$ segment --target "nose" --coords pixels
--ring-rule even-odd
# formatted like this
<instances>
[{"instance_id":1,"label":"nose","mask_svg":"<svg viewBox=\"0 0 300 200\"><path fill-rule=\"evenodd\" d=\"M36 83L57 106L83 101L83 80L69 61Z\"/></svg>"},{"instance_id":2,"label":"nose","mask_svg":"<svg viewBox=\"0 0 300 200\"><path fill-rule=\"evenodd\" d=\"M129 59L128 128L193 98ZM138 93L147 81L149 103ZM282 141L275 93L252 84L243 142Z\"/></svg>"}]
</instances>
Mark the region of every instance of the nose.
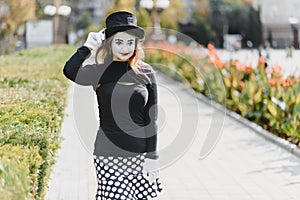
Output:
<instances>
[{"instance_id":1,"label":"nose","mask_svg":"<svg viewBox=\"0 0 300 200\"><path fill-rule=\"evenodd\" d=\"M125 51L126 52L130 51L130 46L126 44L123 44L121 48L121 51L124 52Z\"/></svg>"}]
</instances>

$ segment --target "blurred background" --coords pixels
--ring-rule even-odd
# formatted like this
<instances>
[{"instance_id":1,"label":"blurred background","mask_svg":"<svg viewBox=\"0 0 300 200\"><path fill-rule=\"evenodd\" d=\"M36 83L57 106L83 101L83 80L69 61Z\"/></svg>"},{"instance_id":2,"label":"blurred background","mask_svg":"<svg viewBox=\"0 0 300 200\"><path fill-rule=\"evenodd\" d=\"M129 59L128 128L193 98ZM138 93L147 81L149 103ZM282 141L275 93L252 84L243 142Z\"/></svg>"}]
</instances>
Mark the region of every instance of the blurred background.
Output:
<instances>
[{"instance_id":1,"label":"blurred background","mask_svg":"<svg viewBox=\"0 0 300 200\"><path fill-rule=\"evenodd\" d=\"M242 48L257 48L261 47L282 48L292 47L298 50L299 46L298 29L300 1L294 0L281 1L277 0L0 0L0 54L5 54L25 48L31 48L35 46L67 43L72 45L81 44L88 32L100 30L104 25L104 20L107 15L116 10L128 10L134 12L138 17L138 24L143 27L154 27L153 31L149 34L153 40L181 41L188 44L195 41L206 46L210 42L218 48L224 48L230 50L236 50ZM191 38L181 37L179 33L183 33Z\"/></svg>"}]
</instances>

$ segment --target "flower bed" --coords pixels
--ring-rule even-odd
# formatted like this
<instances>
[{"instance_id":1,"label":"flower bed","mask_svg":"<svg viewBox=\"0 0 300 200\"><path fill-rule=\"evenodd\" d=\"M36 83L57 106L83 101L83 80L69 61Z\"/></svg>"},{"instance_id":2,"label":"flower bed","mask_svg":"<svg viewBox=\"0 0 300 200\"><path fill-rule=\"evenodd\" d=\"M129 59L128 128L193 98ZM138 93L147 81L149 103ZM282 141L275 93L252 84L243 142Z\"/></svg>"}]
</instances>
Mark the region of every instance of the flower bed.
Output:
<instances>
[{"instance_id":1,"label":"flower bed","mask_svg":"<svg viewBox=\"0 0 300 200\"><path fill-rule=\"evenodd\" d=\"M171 45L166 42L159 43L145 43L146 61L154 65L159 64L156 68L180 80L186 79L192 88L196 91L205 95L209 98L216 101L246 118L258 124L265 129L299 146L300 146L300 78L293 75L284 78L281 73L281 66L270 66L265 70L265 62L263 58L259 58L257 66L250 66L245 64L238 60L222 61L217 51L210 43L207 48L200 46L196 48L189 47L182 45Z\"/></svg>"},{"instance_id":2,"label":"flower bed","mask_svg":"<svg viewBox=\"0 0 300 200\"><path fill-rule=\"evenodd\" d=\"M4 56L0 58L0 108L0 199L43 199L46 190L51 168L54 163L55 155L60 143L60 128L64 113L68 84L67 80L62 75L62 68L66 60L74 51L74 47L60 46L50 46L21 51L11 55Z\"/></svg>"}]
</instances>

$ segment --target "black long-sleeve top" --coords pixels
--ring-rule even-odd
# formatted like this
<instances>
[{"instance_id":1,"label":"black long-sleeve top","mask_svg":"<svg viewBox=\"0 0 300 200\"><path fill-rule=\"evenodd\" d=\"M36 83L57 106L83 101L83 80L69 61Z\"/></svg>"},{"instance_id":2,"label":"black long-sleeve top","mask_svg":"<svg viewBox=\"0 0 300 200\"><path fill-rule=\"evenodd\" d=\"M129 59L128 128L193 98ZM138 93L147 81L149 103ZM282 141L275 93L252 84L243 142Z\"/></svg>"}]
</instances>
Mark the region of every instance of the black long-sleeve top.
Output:
<instances>
[{"instance_id":1,"label":"black long-sleeve top","mask_svg":"<svg viewBox=\"0 0 300 200\"><path fill-rule=\"evenodd\" d=\"M147 152L146 157L156 159L158 156L156 152L157 148L157 83L151 66L146 65L141 68L144 73L140 74L136 74L132 69L128 62L113 61L108 64L95 64L82 66L83 61L90 55L90 50L84 46L78 49L66 63L63 70L65 76L74 82L81 85L92 86L97 96L98 105L99 111L100 125L95 142L94 151L94 155L132 155L138 153L143 153ZM127 85L121 82L132 83Z\"/></svg>"}]
</instances>

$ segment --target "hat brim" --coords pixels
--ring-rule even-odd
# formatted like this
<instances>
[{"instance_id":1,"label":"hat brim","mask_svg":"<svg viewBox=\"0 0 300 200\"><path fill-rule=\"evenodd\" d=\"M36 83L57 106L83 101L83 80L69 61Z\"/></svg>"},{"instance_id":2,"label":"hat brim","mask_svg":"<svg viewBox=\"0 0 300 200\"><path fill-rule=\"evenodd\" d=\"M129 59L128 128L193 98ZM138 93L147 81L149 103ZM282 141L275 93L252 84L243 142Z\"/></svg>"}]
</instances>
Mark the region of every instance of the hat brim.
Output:
<instances>
[{"instance_id":1,"label":"hat brim","mask_svg":"<svg viewBox=\"0 0 300 200\"><path fill-rule=\"evenodd\" d=\"M127 25L129 26L118 26L107 28L105 30L105 37L106 39L110 37L116 33L119 32L124 32L124 31L139 38L139 39L143 39L145 35L144 29L141 28L137 26L133 26Z\"/></svg>"}]
</instances>

